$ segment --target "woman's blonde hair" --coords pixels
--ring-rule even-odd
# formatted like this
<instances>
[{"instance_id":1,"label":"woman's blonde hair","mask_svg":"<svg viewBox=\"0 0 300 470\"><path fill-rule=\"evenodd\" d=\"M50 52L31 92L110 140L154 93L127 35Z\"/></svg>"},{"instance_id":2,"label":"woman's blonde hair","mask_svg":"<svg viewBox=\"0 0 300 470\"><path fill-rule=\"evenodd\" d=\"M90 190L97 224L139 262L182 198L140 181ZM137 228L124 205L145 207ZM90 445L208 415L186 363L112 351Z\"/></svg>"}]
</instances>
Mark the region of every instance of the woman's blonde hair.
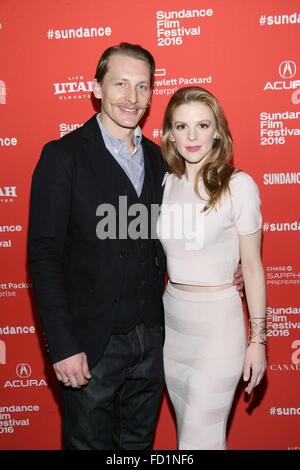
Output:
<instances>
[{"instance_id":1,"label":"woman's blonde hair","mask_svg":"<svg viewBox=\"0 0 300 470\"><path fill-rule=\"evenodd\" d=\"M185 172L185 162L182 156L178 152L175 144L170 140L170 136L172 129L172 120L174 112L180 105L195 103L203 103L211 109L215 118L218 138L214 138L212 148L206 156L206 162L201 169L197 172L194 188L196 194L200 197L198 186L199 179L202 177L204 185L209 197L204 209L205 211L214 208L229 188L229 182L231 177L235 170L231 163L233 147L232 142L232 138L224 112L217 99L206 89L199 87L185 87L177 90L170 100L166 108L163 122L162 151L170 169L180 178Z\"/></svg>"}]
</instances>

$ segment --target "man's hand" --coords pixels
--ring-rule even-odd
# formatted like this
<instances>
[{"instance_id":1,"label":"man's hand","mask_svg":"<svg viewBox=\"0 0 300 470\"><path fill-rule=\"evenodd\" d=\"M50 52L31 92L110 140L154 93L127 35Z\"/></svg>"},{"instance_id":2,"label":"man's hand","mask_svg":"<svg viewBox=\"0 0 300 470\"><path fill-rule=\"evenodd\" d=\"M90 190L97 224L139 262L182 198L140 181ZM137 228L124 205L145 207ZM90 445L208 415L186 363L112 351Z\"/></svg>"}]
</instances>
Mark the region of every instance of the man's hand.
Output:
<instances>
[{"instance_id":1,"label":"man's hand","mask_svg":"<svg viewBox=\"0 0 300 470\"><path fill-rule=\"evenodd\" d=\"M244 282L243 277L241 264L239 264L237 270L234 275L234 282L233 282L239 292L241 298L245 297L244 296L244 291L243 293L244 286Z\"/></svg>"},{"instance_id":2,"label":"man's hand","mask_svg":"<svg viewBox=\"0 0 300 470\"><path fill-rule=\"evenodd\" d=\"M56 374L57 379L62 382L66 386L70 386L73 388L79 388L84 385L86 385L91 377L89 370L87 361L87 357L85 353L81 352L53 364L53 367Z\"/></svg>"}]
</instances>

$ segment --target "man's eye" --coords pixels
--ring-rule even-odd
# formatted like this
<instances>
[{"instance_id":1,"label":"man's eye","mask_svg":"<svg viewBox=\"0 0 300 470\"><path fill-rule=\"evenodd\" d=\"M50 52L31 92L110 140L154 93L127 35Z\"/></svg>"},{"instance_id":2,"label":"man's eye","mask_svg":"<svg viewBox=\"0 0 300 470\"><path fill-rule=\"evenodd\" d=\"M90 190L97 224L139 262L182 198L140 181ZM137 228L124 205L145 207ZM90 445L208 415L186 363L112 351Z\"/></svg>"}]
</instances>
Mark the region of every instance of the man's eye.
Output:
<instances>
[{"instance_id":1,"label":"man's eye","mask_svg":"<svg viewBox=\"0 0 300 470\"><path fill-rule=\"evenodd\" d=\"M147 91L148 90L148 86L146 85L140 85L139 88L143 91Z\"/></svg>"}]
</instances>

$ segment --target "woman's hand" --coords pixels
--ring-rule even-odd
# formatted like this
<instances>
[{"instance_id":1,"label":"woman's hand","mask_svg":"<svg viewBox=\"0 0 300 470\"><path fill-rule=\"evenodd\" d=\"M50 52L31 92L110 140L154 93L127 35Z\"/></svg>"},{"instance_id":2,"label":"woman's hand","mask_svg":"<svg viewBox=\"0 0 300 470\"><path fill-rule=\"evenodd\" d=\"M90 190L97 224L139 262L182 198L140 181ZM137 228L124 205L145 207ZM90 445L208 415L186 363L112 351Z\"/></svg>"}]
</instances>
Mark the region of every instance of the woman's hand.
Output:
<instances>
[{"instance_id":1,"label":"woman's hand","mask_svg":"<svg viewBox=\"0 0 300 470\"><path fill-rule=\"evenodd\" d=\"M264 375L267 364L266 355L266 350L264 345L259 343L250 343L247 350L244 364L243 379L244 381L248 381L250 378L250 381L245 389L246 393L250 394L254 388L260 383Z\"/></svg>"}]
</instances>

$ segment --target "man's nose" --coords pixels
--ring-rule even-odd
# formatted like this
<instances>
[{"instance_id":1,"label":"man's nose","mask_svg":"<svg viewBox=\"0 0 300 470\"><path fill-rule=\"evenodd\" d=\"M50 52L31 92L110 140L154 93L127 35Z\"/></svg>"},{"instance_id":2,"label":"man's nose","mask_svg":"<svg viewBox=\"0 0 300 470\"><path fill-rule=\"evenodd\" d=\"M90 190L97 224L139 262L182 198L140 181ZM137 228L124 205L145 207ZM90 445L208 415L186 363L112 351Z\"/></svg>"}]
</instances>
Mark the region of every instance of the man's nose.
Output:
<instances>
[{"instance_id":1,"label":"man's nose","mask_svg":"<svg viewBox=\"0 0 300 470\"><path fill-rule=\"evenodd\" d=\"M138 100L137 91L135 87L129 87L127 94L127 98L130 103L133 104L137 102Z\"/></svg>"}]
</instances>

